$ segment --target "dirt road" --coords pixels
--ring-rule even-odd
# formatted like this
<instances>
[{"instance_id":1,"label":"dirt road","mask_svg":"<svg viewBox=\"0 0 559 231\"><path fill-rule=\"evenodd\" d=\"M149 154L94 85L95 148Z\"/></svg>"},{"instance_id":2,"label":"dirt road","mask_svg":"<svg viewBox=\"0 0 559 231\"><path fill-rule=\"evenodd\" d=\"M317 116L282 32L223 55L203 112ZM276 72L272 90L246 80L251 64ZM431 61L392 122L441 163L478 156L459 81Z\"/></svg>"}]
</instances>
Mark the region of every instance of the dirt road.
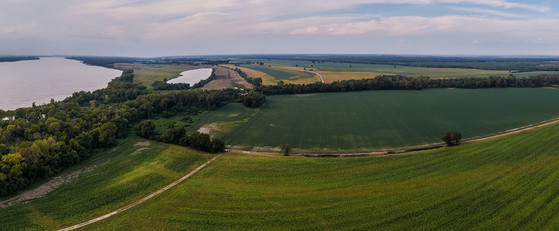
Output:
<instances>
[{"instance_id":1,"label":"dirt road","mask_svg":"<svg viewBox=\"0 0 559 231\"><path fill-rule=\"evenodd\" d=\"M222 154L220 154L211 159L192 171L186 175L170 184L155 192L135 202L112 212L96 218L92 219L88 221L59 230L60 231L65 231L77 229L99 221L103 220L120 213L136 206L162 193L182 182L190 177L205 167L213 161L218 158L222 156Z\"/></svg>"},{"instance_id":2,"label":"dirt road","mask_svg":"<svg viewBox=\"0 0 559 231\"><path fill-rule=\"evenodd\" d=\"M351 157L374 156L381 156L399 154L408 154L426 150L431 150L440 148L445 147L444 142L437 142L439 143L434 143L411 147L407 149L391 151L385 151L362 153L333 154L289 154L292 156L319 157ZM522 132L527 131L546 126L554 124L559 123L559 117L550 120L544 121L540 123L527 125L521 127L508 130L503 133L496 135L487 137L479 138L463 141L462 144L474 143L498 138L508 136ZM257 155L283 155L280 153L262 152L248 151L237 149L231 149L232 152L242 153L246 154Z\"/></svg>"},{"instance_id":3,"label":"dirt road","mask_svg":"<svg viewBox=\"0 0 559 231\"><path fill-rule=\"evenodd\" d=\"M254 86L241 77L238 73L225 67L217 66L215 69L215 79L211 81L202 87L203 90L222 90L222 89L238 87L248 89L252 89Z\"/></svg>"}]
</instances>

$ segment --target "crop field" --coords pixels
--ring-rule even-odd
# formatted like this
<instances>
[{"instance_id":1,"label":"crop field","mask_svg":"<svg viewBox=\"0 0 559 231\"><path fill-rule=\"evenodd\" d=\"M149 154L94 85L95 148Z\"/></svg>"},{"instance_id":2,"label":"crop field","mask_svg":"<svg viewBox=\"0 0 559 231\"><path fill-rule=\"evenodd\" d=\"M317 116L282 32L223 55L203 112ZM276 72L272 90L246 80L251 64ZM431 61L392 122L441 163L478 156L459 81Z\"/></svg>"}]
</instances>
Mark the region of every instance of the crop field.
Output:
<instances>
[{"instance_id":1,"label":"crop field","mask_svg":"<svg viewBox=\"0 0 559 231\"><path fill-rule=\"evenodd\" d=\"M114 65L119 69L125 70L126 69L130 69L134 70L135 80L141 83L149 89L153 89L152 84L156 81L162 81L165 79L169 80L178 77L181 72L188 70L201 68L202 67L183 65L153 65L137 64L122 63Z\"/></svg>"},{"instance_id":2,"label":"crop field","mask_svg":"<svg viewBox=\"0 0 559 231\"><path fill-rule=\"evenodd\" d=\"M247 72L248 75L252 77L259 77L257 76L266 77L272 77L272 79L266 78L262 79L267 81L262 84L276 84L280 80L286 83L300 84L304 84L316 82L320 82L320 78L314 74L306 72L299 71L294 69L289 69L278 67L272 67L252 65L245 65L243 69L249 69L254 71L252 72Z\"/></svg>"},{"instance_id":3,"label":"crop field","mask_svg":"<svg viewBox=\"0 0 559 231\"><path fill-rule=\"evenodd\" d=\"M145 143L145 139L134 137L121 141L116 148L98 152L86 161L63 172L61 177L81 170L88 169L70 183L64 184L42 197L24 204L20 203L11 207L0 208L0 222L2 230L53 230L70 226L104 214L131 203L159 189L189 172L211 158L214 155L197 152L187 148L155 142Z\"/></svg>"},{"instance_id":4,"label":"crop field","mask_svg":"<svg viewBox=\"0 0 559 231\"><path fill-rule=\"evenodd\" d=\"M476 69L454 68L432 68L391 65L368 64L348 63L318 62L290 60L285 60L274 59L270 60L257 60L264 63L266 68L269 64L271 68L290 67L304 67L312 69L322 74L325 82L331 82L339 80L370 78L380 75L396 75L419 76L427 76L435 78L477 77L502 76L508 76L510 72L499 70L486 70ZM559 72L528 72L526 73L512 73L518 77L530 76L540 74L559 74Z\"/></svg>"},{"instance_id":5,"label":"crop field","mask_svg":"<svg viewBox=\"0 0 559 231\"><path fill-rule=\"evenodd\" d=\"M388 150L441 142L441 137L446 131L458 130L467 138L493 135L511 129L559 117L559 91L552 89L478 89L474 90L460 89L433 89L418 91L367 91L359 92L269 96L265 105L258 109L250 109L238 104L231 104L203 116L194 129L202 127L210 128L212 134L223 136L226 143L238 149L258 151L279 151L279 145L290 144L295 152L314 153L344 153Z\"/></svg>"},{"instance_id":6,"label":"crop field","mask_svg":"<svg viewBox=\"0 0 559 231\"><path fill-rule=\"evenodd\" d=\"M376 157L346 158L314 158L228 154L217 160L184 183L141 205L111 218L91 225L86 229L117 230L148 230L155 228L161 230L419 230L556 230L559 224L559 125L557 124L494 140L411 154Z\"/></svg>"}]
</instances>

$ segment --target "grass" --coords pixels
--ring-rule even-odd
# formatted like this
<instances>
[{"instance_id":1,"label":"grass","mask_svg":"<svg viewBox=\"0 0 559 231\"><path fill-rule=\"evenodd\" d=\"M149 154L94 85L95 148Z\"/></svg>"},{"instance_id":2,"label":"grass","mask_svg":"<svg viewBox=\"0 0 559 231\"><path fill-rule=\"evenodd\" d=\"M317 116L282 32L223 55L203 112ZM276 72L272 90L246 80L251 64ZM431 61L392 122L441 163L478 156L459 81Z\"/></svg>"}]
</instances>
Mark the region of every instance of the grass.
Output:
<instances>
[{"instance_id":1,"label":"grass","mask_svg":"<svg viewBox=\"0 0 559 231\"><path fill-rule=\"evenodd\" d=\"M159 189L184 175L208 160L212 155L198 152L182 147L160 143L152 141L148 148L134 155L130 155L144 146L135 146L134 144L145 139L132 137L121 141L116 148L99 152L86 161L65 171L66 173L92 166L97 166L92 171L82 174L70 184L63 185L49 193L45 197L36 199L26 204L19 204L11 207L0 209L0 222L2 230L52 230L67 227L104 214L131 203Z\"/></svg>"},{"instance_id":2,"label":"grass","mask_svg":"<svg viewBox=\"0 0 559 231\"><path fill-rule=\"evenodd\" d=\"M282 67L296 67L312 69L322 74L325 82L331 82L339 80L370 78L380 75L396 75L419 76L429 76L435 78L477 77L500 76L508 76L510 72L499 70L486 70L476 69L454 68L431 68L419 67L370 64L344 63L322 62L324 63L313 63L310 61L284 60L275 59L271 60L257 60L265 63L264 67L271 66L271 69ZM512 73L518 77L530 76L540 74L559 74L559 72L535 72L533 73ZM274 78L280 78L276 76Z\"/></svg>"},{"instance_id":3,"label":"grass","mask_svg":"<svg viewBox=\"0 0 559 231\"><path fill-rule=\"evenodd\" d=\"M302 84L306 84L320 81L320 78L314 74L293 69L287 69L279 67L272 67L252 65L245 65L242 70L246 72L249 76L254 77L259 77L263 78L263 84L271 85L276 84L280 81L282 81L285 83ZM248 69L249 71L245 71Z\"/></svg>"},{"instance_id":4,"label":"grass","mask_svg":"<svg viewBox=\"0 0 559 231\"><path fill-rule=\"evenodd\" d=\"M160 134L164 134L168 132L170 127L173 126L177 128L180 127L184 127L188 128L196 124L204 114L208 112L194 112L185 112L179 113L168 118L165 118L160 115L155 116L152 120L156 126L156 132Z\"/></svg>"},{"instance_id":5,"label":"grass","mask_svg":"<svg viewBox=\"0 0 559 231\"><path fill-rule=\"evenodd\" d=\"M87 229L114 230L154 230L377 230L556 230L559 225L559 152L559 124L537 129L495 140L412 154L377 157L347 158L314 158L228 154L217 160L186 182L147 202L126 212L87 227Z\"/></svg>"},{"instance_id":6,"label":"grass","mask_svg":"<svg viewBox=\"0 0 559 231\"><path fill-rule=\"evenodd\" d=\"M512 89L501 89L470 90L462 89L433 89L418 91L371 91L340 93L329 93L299 96L295 95L269 96L265 105L259 109L249 109L239 104L230 104L201 118L195 129L203 126L212 129L212 133L224 137L226 143L245 150L266 151L278 151L281 144L290 144L295 152L332 153L367 152L374 150L388 150L439 142L446 131L458 130L467 138L492 135L510 129L544 121L559 116L559 107L556 103L559 99L559 91L552 89Z\"/></svg>"},{"instance_id":7,"label":"grass","mask_svg":"<svg viewBox=\"0 0 559 231\"><path fill-rule=\"evenodd\" d=\"M152 85L155 81L159 81L168 80L179 77L180 73L187 70L197 69L202 67L191 66L185 65L157 65L135 64L124 63L120 64L116 64L115 67L122 70L127 69L134 69L135 80L141 83L149 89L153 89Z\"/></svg>"}]
</instances>

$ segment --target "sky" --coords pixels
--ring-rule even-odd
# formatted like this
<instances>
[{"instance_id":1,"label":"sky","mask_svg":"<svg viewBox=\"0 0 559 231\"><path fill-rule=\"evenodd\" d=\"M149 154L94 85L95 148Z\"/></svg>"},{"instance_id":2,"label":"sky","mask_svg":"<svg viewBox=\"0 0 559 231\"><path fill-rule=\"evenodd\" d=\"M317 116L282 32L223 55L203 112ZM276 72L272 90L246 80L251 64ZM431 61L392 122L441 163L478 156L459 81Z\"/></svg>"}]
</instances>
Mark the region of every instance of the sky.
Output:
<instances>
[{"instance_id":1,"label":"sky","mask_svg":"<svg viewBox=\"0 0 559 231\"><path fill-rule=\"evenodd\" d=\"M411 54L444 55L559 55L559 1L545 0L521 1L517 0L292 0L51 0L0 0L0 55L75 55L148 57L194 55L235 54Z\"/></svg>"}]
</instances>

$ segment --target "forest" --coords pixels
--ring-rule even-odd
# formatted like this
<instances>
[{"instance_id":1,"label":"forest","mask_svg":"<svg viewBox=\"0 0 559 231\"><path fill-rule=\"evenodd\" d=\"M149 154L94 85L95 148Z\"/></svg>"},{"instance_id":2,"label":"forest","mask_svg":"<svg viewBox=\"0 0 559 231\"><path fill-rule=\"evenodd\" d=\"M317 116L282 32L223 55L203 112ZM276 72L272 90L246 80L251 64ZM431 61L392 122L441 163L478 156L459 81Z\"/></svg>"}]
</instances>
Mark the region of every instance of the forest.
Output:
<instances>
[{"instance_id":1,"label":"forest","mask_svg":"<svg viewBox=\"0 0 559 231\"><path fill-rule=\"evenodd\" d=\"M116 138L123 138L128 135L133 124L150 118L156 114L165 112L171 114L188 111L211 110L221 107L231 101L238 101L242 92L234 90L212 91L191 90L149 94L145 87L132 82L133 76L132 71L124 71L122 76L111 81L105 89L89 92L78 92L61 102L52 102L47 105L22 108L12 111L0 111L0 118L11 118L0 122L0 153L2 157L0 163L0 196L5 196L23 189L34 182L54 175L58 172L89 157L95 148L105 148L113 146ZM193 142L195 148L208 148Z\"/></svg>"}]
</instances>

